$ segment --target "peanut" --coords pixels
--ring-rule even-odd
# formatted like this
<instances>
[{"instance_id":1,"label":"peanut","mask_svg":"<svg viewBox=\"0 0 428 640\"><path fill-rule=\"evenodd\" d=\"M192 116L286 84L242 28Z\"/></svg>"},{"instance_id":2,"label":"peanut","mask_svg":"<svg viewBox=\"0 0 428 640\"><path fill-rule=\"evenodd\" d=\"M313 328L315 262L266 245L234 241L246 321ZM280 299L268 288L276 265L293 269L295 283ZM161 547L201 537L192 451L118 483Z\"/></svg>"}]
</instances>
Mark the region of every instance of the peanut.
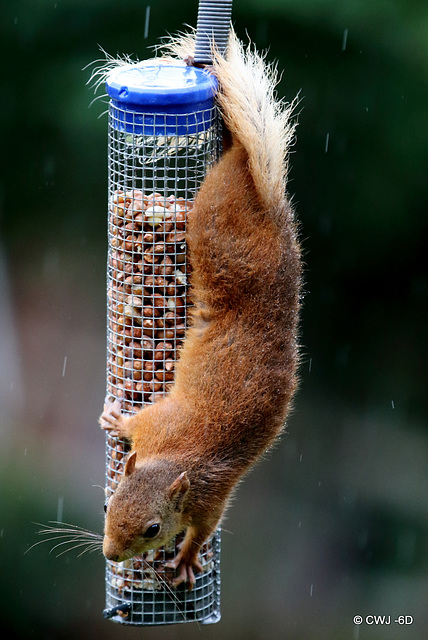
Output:
<instances>
[{"instance_id":1,"label":"peanut","mask_svg":"<svg viewBox=\"0 0 428 640\"><path fill-rule=\"evenodd\" d=\"M155 402L167 393L174 378L175 358L185 334L185 305L188 299L187 295L189 266L186 262L185 228L186 212L191 209L191 203L172 195L165 197L159 192L145 194L140 189L116 190L110 197L109 235L110 241L109 253L108 322L109 348L108 377L108 393L111 398L121 398L123 411L136 412L144 402Z\"/></svg>"}]
</instances>

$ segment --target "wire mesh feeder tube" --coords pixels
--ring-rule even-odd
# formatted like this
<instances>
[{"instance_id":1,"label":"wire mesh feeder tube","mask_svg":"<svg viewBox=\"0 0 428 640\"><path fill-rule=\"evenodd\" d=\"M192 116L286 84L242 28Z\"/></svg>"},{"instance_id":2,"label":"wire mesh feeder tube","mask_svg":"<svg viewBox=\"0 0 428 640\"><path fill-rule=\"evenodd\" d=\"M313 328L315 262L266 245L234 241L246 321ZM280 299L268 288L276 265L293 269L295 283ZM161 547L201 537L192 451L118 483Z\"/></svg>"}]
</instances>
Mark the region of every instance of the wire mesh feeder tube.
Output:
<instances>
[{"instance_id":1,"label":"wire mesh feeder tube","mask_svg":"<svg viewBox=\"0 0 428 640\"><path fill-rule=\"evenodd\" d=\"M215 81L207 72L180 64L161 65L154 60L128 67L117 68L107 77L107 90L110 97L109 118L109 195L107 301L107 397L112 401L120 398L124 414L131 414L166 394L173 380L178 351L185 336L190 266L187 260L185 233L187 214L208 168L218 157L220 142L218 119L213 100ZM220 593L220 531L201 548L200 559L204 569L190 593L184 584L175 589L169 585L174 573L163 565L177 553L180 536L169 546L121 563L106 561L106 607L104 615L118 622L134 625L152 625L188 622L213 623L220 619L219 599ZM106 493L109 498L118 486L129 445L127 441L107 436Z\"/></svg>"}]
</instances>

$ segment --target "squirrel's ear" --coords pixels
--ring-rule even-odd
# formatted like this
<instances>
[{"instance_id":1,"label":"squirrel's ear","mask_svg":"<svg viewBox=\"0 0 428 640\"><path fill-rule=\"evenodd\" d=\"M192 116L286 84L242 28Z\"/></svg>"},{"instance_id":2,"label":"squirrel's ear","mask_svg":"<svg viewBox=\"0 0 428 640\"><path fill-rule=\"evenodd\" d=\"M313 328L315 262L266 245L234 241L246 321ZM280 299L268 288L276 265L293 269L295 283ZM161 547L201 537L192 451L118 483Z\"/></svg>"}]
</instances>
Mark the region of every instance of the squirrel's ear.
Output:
<instances>
[{"instance_id":1,"label":"squirrel's ear","mask_svg":"<svg viewBox=\"0 0 428 640\"><path fill-rule=\"evenodd\" d=\"M176 510L181 510L185 499L186 498L190 488L190 482L187 475L187 472L183 472L176 478L172 484L169 489L168 496L170 500L176 502Z\"/></svg>"},{"instance_id":2,"label":"squirrel's ear","mask_svg":"<svg viewBox=\"0 0 428 640\"><path fill-rule=\"evenodd\" d=\"M125 466L124 471L125 476L129 476L135 469L137 456L137 452L135 451L128 456Z\"/></svg>"}]
</instances>

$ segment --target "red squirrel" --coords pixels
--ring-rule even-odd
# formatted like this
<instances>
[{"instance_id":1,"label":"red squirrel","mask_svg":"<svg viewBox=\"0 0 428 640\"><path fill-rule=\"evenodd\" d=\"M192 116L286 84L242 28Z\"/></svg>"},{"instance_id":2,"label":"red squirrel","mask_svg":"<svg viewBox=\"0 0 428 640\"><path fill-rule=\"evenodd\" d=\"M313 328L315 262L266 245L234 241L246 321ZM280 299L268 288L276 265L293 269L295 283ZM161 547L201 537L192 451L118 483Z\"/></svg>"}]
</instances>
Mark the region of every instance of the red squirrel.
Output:
<instances>
[{"instance_id":1,"label":"red squirrel","mask_svg":"<svg viewBox=\"0 0 428 640\"><path fill-rule=\"evenodd\" d=\"M290 118L292 108L274 99L276 72L254 50L244 48L232 32L226 58L216 54L212 69L220 85L217 101L232 143L208 174L197 195L188 221L187 240L192 268L192 307L190 325L180 354L173 386L167 397L127 417L121 414L119 401L105 405L99 424L112 435L129 439L133 443L121 481L107 504L103 548L106 559L119 562L168 543L176 534L186 531L183 543L170 566L177 570L174 585L185 582L192 588L196 573L202 570L197 553L220 522L236 485L281 433L297 384L298 345L297 339L302 270L296 223L285 191L289 148L295 130Z\"/></svg>"}]
</instances>

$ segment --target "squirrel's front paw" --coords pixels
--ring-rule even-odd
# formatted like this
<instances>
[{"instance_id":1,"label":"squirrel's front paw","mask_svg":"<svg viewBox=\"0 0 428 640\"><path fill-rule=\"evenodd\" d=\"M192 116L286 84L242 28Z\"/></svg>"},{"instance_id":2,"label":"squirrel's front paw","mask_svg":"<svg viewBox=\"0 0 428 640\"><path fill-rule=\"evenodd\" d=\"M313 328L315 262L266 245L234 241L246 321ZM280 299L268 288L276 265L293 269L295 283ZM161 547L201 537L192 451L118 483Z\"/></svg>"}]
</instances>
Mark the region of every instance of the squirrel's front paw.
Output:
<instances>
[{"instance_id":1,"label":"squirrel's front paw","mask_svg":"<svg viewBox=\"0 0 428 640\"><path fill-rule=\"evenodd\" d=\"M100 426L112 436L121 438L128 437L127 431L125 426L126 422L125 418L121 415L121 405L120 400L115 400L113 403L106 400L103 411L99 419Z\"/></svg>"}]
</instances>

